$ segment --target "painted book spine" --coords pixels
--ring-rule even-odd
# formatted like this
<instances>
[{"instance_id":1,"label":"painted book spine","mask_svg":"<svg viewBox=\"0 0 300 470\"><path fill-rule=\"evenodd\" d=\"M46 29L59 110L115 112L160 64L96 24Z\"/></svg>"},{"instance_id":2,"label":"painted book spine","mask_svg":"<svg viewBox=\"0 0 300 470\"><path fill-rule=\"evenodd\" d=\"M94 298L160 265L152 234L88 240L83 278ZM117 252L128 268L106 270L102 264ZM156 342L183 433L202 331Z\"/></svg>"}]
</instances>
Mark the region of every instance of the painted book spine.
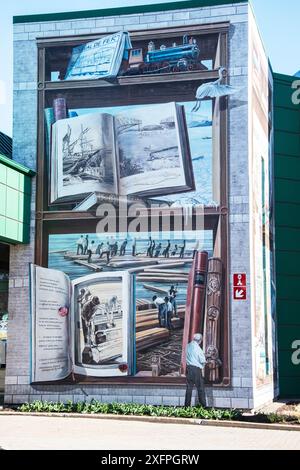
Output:
<instances>
[{"instance_id":1,"label":"painted book spine","mask_svg":"<svg viewBox=\"0 0 300 470\"><path fill-rule=\"evenodd\" d=\"M223 296L223 288L222 284L223 280L223 264L221 260L216 258L211 258L208 263L207 287L206 304L205 327L205 352L207 363L205 376L207 381L211 383L218 383L220 380L220 373L222 365L222 362L220 358L221 336L221 316Z\"/></svg>"},{"instance_id":2,"label":"painted book spine","mask_svg":"<svg viewBox=\"0 0 300 470\"><path fill-rule=\"evenodd\" d=\"M67 107L65 98L55 98L53 102L54 116L56 121L67 118Z\"/></svg>"},{"instance_id":3,"label":"painted book spine","mask_svg":"<svg viewBox=\"0 0 300 470\"><path fill-rule=\"evenodd\" d=\"M51 131L52 125L55 121L53 108L46 108L44 111L45 121L45 125L46 145L46 153L48 158L50 158L51 138Z\"/></svg>"},{"instance_id":4,"label":"painted book spine","mask_svg":"<svg viewBox=\"0 0 300 470\"><path fill-rule=\"evenodd\" d=\"M182 348L181 371L184 375L186 371L186 349L188 344L192 341L195 334L199 333L203 333L204 327L204 315L207 279L208 259L208 252L197 252L195 256L189 278L187 294L187 299L185 319Z\"/></svg>"}]
</instances>

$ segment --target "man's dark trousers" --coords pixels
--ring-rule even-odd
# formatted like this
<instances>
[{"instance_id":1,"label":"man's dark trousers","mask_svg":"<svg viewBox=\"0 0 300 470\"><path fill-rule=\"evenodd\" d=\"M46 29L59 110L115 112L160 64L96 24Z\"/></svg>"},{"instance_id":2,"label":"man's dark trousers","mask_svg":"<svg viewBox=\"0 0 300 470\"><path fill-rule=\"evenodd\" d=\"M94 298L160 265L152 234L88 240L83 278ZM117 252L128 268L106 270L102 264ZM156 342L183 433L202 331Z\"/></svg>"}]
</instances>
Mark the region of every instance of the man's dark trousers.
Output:
<instances>
[{"instance_id":1,"label":"man's dark trousers","mask_svg":"<svg viewBox=\"0 0 300 470\"><path fill-rule=\"evenodd\" d=\"M187 384L185 400L185 407L191 406L191 403L193 388L195 386L198 394L199 404L205 407L204 380L201 369L195 366L187 366L187 376L186 374Z\"/></svg>"}]
</instances>

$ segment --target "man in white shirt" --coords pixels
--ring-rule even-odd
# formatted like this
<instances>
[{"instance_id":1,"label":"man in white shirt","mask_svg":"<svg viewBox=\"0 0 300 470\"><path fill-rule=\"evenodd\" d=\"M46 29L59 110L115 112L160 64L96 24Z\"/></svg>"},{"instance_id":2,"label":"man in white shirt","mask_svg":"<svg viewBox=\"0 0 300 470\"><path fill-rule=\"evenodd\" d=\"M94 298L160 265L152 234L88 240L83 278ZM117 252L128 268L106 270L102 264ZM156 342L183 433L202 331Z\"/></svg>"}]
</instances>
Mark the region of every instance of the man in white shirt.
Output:
<instances>
[{"instance_id":1,"label":"man in white shirt","mask_svg":"<svg viewBox=\"0 0 300 470\"><path fill-rule=\"evenodd\" d=\"M96 250L95 242L93 241L91 241L88 246L87 255L88 253L88 258L87 262L90 263L92 260L92 255L95 254Z\"/></svg>"},{"instance_id":2,"label":"man in white shirt","mask_svg":"<svg viewBox=\"0 0 300 470\"><path fill-rule=\"evenodd\" d=\"M167 307L164 299L160 297L156 296L153 296L152 300L158 309L158 317L159 325L162 329L162 327L166 327L165 321L166 317Z\"/></svg>"},{"instance_id":3,"label":"man in white shirt","mask_svg":"<svg viewBox=\"0 0 300 470\"><path fill-rule=\"evenodd\" d=\"M83 246L84 244L84 239L82 234L79 239L77 241L77 255L82 255L84 250Z\"/></svg>"},{"instance_id":4,"label":"man in white shirt","mask_svg":"<svg viewBox=\"0 0 300 470\"><path fill-rule=\"evenodd\" d=\"M87 234L83 240L83 254L86 255L87 253L89 243L89 239Z\"/></svg>"},{"instance_id":5,"label":"man in white shirt","mask_svg":"<svg viewBox=\"0 0 300 470\"><path fill-rule=\"evenodd\" d=\"M185 400L185 406L187 407L191 406L192 393L194 385L196 386L199 401L199 405L205 407L205 396L204 383L203 370L206 363L206 359L203 351L200 346L202 344L203 336L200 334L195 334L192 342L188 344L186 352L186 356L187 372L186 376L187 382L187 386Z\"/></svg>"}]
</instances>

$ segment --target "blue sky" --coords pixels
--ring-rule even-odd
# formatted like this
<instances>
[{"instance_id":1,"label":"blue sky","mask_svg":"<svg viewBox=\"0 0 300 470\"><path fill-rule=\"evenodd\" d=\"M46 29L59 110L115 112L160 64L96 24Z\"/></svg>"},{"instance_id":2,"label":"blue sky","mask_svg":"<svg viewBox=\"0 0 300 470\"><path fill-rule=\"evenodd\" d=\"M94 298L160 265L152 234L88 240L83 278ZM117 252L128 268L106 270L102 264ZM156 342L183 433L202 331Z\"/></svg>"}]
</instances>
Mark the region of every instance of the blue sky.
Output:
<instances>
[{"instance_id":1,"label":"blue sky","mask_svg":"<svg viewBox=\"0 0 300 470\"><path fill-rule=\"evenodd\" d=\"M0 29L0 130L10 135L12 134L12 38L12 17L16 15L45 13L86 9L92 9L147 4L155 4L169 1L167 0L87 0L82 2L83 8L73 0L51 0L51 2L41 2L41 0L10 0L1 4ZM300 62L298 42L300 10L300 0L252 0L256 17L259 25L266 50L270 58L274 71L292 75L300 69Z\"/></svg>"}]
</instances>

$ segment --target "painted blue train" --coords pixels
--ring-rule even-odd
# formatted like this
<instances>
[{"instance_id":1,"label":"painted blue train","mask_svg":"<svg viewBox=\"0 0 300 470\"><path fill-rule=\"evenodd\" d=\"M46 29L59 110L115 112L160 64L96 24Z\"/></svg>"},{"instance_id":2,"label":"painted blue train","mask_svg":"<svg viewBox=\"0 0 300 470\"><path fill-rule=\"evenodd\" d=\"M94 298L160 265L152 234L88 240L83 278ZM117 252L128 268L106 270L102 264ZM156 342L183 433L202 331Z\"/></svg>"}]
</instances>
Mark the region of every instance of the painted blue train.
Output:
<instances>
[{"instance_id":1,"label":"painted blue train","mask_svg":"<svg viewBox=\"0 0 300 470\"><path fill-rule=\"evenodd\" d=\"M175 46L168 48L163 48L158 50L150 51L147 54L145 58L145 63L149 64L154 63L159 63L165 61L167 61L176 65L179 60L184 59L197 60L199 56L200 50L196 44L187 44L189 45Z\"/></svg>"},{"instance_id":2,"label":"painted blue train","mask_svg":"<svg viewBox=\"0 0 300 470\"><path fill-rule=\"evenodd\" d=\"M206 68L201 64L200 55L200 50L195 39L191 38L189 40L186 34L183 38L183 44L178 46L175 42L170 48L163 45L158 49L155 49L154 43L151 41L148 46L148 50L145 56L142 48L131 50L129 59L128 68L125 73L125 75L145 74L154 73L163 73L184 71L193 70L202 70Z\"/></svg>"}]
</instances>

